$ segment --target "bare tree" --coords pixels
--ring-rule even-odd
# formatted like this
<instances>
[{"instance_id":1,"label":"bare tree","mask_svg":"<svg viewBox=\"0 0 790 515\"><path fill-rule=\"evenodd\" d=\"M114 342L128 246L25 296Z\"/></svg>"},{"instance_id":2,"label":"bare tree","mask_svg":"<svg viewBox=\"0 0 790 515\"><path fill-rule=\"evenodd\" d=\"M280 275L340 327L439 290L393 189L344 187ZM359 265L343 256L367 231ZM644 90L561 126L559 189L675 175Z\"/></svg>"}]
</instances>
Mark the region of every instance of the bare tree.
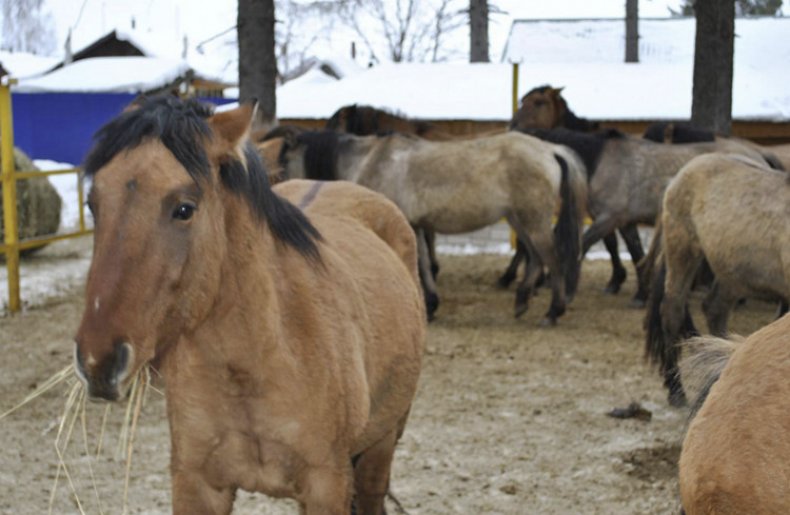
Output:
<instances>
[{"instance_id":1,"label":"bare tree","mask_svg":"<svg viewBox=\"0 0 790 515\"><path fill-rule=\"evenodd\" d=\"M52 54L56 47L56 41L52 16L43 9L44 0L2 0L2 35L0 41L0 49L11 51L29 52L35 54L48 55Z\"/></svg>"},{"instance_id":2,"label":"bare tree","mask_svg":"<svg viewBox=\"0 0 790 515\"><path fill-rule=\"evenodd\" d=\"M735 5L733 0L706 0L696 2L694 7L696 20L695 55L694 62L692 115L691 120L694 125L728 135L731 127Z\"/></svg>"},{"instance_id":3,"label":"bare tree","mask_svg":"<svg viewBox=\"0 0 790 515\"><path fill-rule=\"evenodd\" d=\"M631 63L639 62L639 46L638 23L638 0L626 0L626 16L625 21L626 25L625 48L625 63Z\"/></svg>"},{"instance_id":4,"label":"bare tree","mask_svg":"<svg viewBox=\"0 0 790 515\"><path fill-rule=\"evenodd\" d=\"M488 0L470 0L469 7L470 33L470 62L490 62L489 53L488 23L489 11Z\"/></svg>"},{"instance_id":5,"label":"bare tree","mask_svg":"<svg viewBox=\"0 0 790 515\"><path fill-rule=\"evenodd\" d=\"M342 16L345 23L355 31L369 51L372 61L380 61L376 34L381 36L390 60L397 62L410 61L441 60L442 41L445 36L466 23L465 10L460 8L459 0L387 0L347 0L341 3L343 7ZM380 29L377 31L370 31L371 22Z\"/></svg>"},{"instance_id":6,"label":"bare tree","mask_svg":"<svg viewBox=\"0 0 790 515\"><path fill-rule=\"evenodd\" d=\"M237 31L239 55L239 100L243 102L254 98L258 100L257 118L254 122L257 127L270 125L276 119L276 98L275 89L277 73L277 64L275 54L275 15L274 0L238 0Z\"/></svg>"}]
</instances>

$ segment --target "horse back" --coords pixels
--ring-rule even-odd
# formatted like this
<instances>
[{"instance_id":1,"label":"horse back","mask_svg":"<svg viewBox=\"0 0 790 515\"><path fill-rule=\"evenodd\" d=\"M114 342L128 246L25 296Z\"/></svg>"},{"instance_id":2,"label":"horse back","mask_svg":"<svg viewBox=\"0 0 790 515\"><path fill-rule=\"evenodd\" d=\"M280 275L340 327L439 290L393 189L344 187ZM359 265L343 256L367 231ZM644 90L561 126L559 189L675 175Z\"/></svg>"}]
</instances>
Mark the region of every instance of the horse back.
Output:
<instances>
[{"instance_id":1,"label":"horse back","mask_svg":"<svg viewBox=\"0 0 790 515\"><path fill-rule=\"evenodd\" d=\"M687 514L785 513L790 505L790 441L782 436L790 432L790 360L790 316L785 316L753 334L737 346L718 381L712 386L708 397L690 426L683 444L679 465L681 498Z\"/></svg>"}]
</instances>

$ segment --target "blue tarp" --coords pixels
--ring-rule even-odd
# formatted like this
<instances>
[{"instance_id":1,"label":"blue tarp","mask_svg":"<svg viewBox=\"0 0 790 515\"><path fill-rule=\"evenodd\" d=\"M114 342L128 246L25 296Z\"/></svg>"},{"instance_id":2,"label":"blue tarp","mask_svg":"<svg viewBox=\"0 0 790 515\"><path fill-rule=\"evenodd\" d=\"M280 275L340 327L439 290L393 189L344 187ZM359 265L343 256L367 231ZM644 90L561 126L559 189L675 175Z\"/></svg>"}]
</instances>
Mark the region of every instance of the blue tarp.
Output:
<instances>
[{"instance_id":1,"label":"blue tarp","mask_svg":"<svg viewBox=\"0 0 790 515\"><path fill-rule=\"evenodd\" d=\"M12 93L12 102L15 145L23 150L33 159L46 159L80 165L91 145L93 135L101 126L120 113L137 95L131 94L91 93ZM206 100L216 104L222 104L235 101L235 99L211 98Z\"/></svg>"}]
</instances>

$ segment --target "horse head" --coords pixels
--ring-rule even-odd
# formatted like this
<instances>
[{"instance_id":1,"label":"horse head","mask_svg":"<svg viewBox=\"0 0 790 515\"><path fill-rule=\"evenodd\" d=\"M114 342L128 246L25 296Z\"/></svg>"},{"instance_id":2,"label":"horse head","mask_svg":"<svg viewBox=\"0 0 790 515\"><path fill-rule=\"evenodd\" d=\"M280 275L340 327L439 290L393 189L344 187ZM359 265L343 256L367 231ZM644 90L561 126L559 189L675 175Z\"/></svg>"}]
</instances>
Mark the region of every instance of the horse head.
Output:
<instances>
[{"instance_id":1,"label":"horse head","mask_svg":"<svg viewBox=\"0 0 790 515\"><path fill-rule=\"evenodd\" d=\"M520 107L511 120L510 129L549 129L561 126L567 110L567 105L561 94L562 88L553 88L547 84L533 89L522 97Z\"/></svg>"},{"instance_id":2,"label":"horse head","mask_svg":"<svg viewBox=\"0 0 790 515\"><path fill-rule=\"evenodd\" d=\"M147 100L118 116L97 132L95 144L85 162L85 173L94 179L88 198L95 225L93 257L86 284L86 305L76 337L75 368L93 396L115 401L126 394L132 381L142 366L163 355L167 348L205 319L216 303L227 251L223 242L229 205L239 204L226 198L240 189L243 181L259 180L238 169L259 158L250 145L244 146L254 111L252 104L215 115L209 107L192 101L185 102L169 96Z\"/></svg>"}]
</instances>

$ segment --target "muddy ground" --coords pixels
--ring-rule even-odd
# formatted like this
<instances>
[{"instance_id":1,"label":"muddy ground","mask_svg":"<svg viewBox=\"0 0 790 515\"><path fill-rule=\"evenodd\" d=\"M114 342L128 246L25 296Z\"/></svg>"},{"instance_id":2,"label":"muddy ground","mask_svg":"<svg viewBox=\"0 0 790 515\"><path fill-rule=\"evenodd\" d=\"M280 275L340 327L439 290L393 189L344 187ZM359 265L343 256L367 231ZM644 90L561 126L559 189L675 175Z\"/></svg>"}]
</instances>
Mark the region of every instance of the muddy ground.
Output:
<instances>
[{"instance_id":1,"label":"muddy ground","mask_svg":"<svg viewBox=\"0 0 790 515\"><path fill-rule=\"evenodd\" d=\"M550 296L543 290L521 321L511 317L513 293L494 288L495 279L507 262L506 256L464 256L443 256L439 284L442 302L436 321L430 325L423 375L409 425L397 451L392 489L408 513L536 514L677 514L676 462L684 429L686 412L669 408L658 375L643 363L642 311L626 307L635 284L630 278L619 297L600 292L608 276L608 262L585 261L580 292L556 328L540 328L538 323ZM72 287L44 305L13 317L0 318L0 412L12 406L51 375L71 362L71 337L79 320L82 303L80 287ZM64 384L0 422L0 513L38 514L47 512L58 460L53 447L67 389ZM169 513L168 434L162 397L151 392L137 428L128 497L130 513ZM115 455L124 407L114 406L109 414L102 454L96 460L87 460L79 420L65 458L85 513L122 513L125 465L123 457ZM774 307L751 301L735 313L731 328L744 335L771 321ZM296 513L292 503L243 494L237 502L235 513ZM624 406L635 400L652 412L652 421L613 419L605 415L611 408ZM52 512L80 513L67 479L61 474ZM87 433L91 454L95 449L103 405L87 405ZM390 501L389 513L399 513Z\"/></svg>"}]
</instances>

